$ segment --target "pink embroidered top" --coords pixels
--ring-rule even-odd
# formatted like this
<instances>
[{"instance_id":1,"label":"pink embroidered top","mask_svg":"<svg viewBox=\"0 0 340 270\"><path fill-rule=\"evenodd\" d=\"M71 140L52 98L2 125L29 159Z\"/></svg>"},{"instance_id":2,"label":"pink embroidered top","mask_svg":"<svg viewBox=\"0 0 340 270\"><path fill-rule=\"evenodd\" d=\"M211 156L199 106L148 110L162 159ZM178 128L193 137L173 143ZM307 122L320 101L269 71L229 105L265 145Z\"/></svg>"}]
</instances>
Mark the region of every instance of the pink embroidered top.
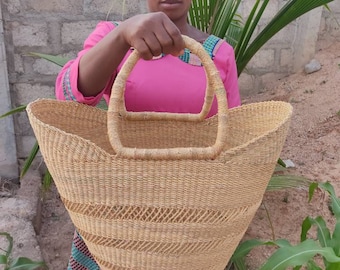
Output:
<instances>
[{"instance_id":1,"label":"pink embroidered top","mask_svg":"<svg viewBox=\"0 0 340 270\"><path fill-rule=\"evenodd\" d=\"M126 86L125 95L125 100L127 111L148 111L188 113L197 113L201 110L204 98L206 86L206 77L205 72L198 57L186 50L182 56L178 57L170 55L163 55L152 60L139 60L129 76ZM105 21L98 24L96 28L85 41L83 50L79 52L77 58L70 61L64 66L58 75L56 82L56 98L62 100L73 100L90 105L96 106L103 97L108 102L113 82L123 63L132 50L128 52L116 71L111 77L106 86L97 96L89 97L85 97L78 89L77 85L79 60L85 53L111 31L119 24ZM211 56L219 72L226 89L229 109L230 108L240 105L240 99L236 66L233 48L223 40L211 35L203 43L204 48ZM214 115L217 111L216 99L208 116Z\"/></svg>"}]
</instances>

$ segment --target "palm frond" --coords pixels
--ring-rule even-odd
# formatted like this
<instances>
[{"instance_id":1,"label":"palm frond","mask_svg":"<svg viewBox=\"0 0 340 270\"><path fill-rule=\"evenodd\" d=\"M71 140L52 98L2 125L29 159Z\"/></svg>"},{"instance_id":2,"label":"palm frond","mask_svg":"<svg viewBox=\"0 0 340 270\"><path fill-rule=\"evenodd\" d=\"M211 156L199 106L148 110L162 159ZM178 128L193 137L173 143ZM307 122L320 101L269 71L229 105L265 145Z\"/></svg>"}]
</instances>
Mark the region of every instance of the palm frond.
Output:
<instances>
[{"instance_id":1,"label":"palm frond","mask_svg":"<svg viewBox=\"0 0 340 270\"><path fill-rule=\"evenodd\" d=\"M304 14L315 8L323 6L330 8L326 5L335 0L287 0L286 4L282 7L257 36L254 36L257 28L264 12L270 0L256 0L249 15L244 15L247 19L244 24L241 16L237 13L240 4L242 0L193 0L191 8L189 11L189 22L194 26L201 30L227 40L235 48L235 55L238 72L238 76L242 73L248 63L259 49L278 32L290 23Z\"/></svg>"},{"instance_id":2,"label":"palm frond","mask_svg":"<svg viewBox=\"0 0 340 270\"><path fill-rule=\"evenodd\" d=\"M289 0L278 12L271 20L266 26L255 38L250 44L246 44L246 48L238 57L237 63L238 71L239 76L246 66L258 50L269 40L277 33L290 23L304 14L308 12L317 7L324 6L334 0Z\"/></svg>"},{"instance_id":3,"label":"palm frond","mask_svg":"<svg viewBox=\"0 0 340 270\"><path fill-rule=\"evenodd\" d=\"M36 156L39 150L39 146L37 141L36 141L27 159L26 159L20 175L20 178L24 177L24 176L27 172L32 164L32 163Z\"/></svg>"},{"instance_id":4,"label":"palm frond","mask_svg":"<svg viewBox=\"0 0 340 270\"><path fill-rule=\"evenodd\" d=\"M304 188L308 189L312 181L302 176L290 175L285 174L281 175L276 175L274 174L271 178L268 185L266 190L268 191L272 191L290 188Z\"/></svg>"},{"instance_id":5,"label":"palm frond","mask_svg":"<svg viewBox=\"0 0 340 270\"><path fill-rule=\"evenodd\" d=\"M29 55L41 58L56 64L61 67L65 65L69 60L68 58L54 55L45 54L33 52L30 52Z\"/></svg>"},{"instance_id":6,"label":"palm frond","mask_svg":"<svg viewBox=\"0 0 340 270\"><path fill-rule=\"evenodd\" d=\"M20 106L19 106L9 111L4 114L0 115L0 118L3 118L11 115L17 113L21 112L26 110L26 106L28 105L22 105Z\"/></svg>"}]
</instances>

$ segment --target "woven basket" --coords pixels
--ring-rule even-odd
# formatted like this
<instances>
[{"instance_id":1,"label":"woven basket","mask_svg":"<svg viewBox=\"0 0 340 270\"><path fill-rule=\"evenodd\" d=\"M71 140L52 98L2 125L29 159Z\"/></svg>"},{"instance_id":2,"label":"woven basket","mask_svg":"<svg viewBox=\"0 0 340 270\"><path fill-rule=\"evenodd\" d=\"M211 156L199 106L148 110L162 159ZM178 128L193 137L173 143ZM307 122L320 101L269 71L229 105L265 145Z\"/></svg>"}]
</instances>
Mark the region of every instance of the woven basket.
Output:
<instances>
[{"instance_id":1,"label":"woven basket","mask_svg":"<svg viewBox=\"0 0 340 270\"><path fill-rule=\"evenodd\" d=\"M132 53L114 83L108 111L102 110L74 102L40 99L27 105L28 115L40 147L43 157L72 220L101 269L170 269L223 270L244 234L260 204L285 140L293 108L288 103L271 101L251 104L231 109L227 108L226 94L218 72L213 63L200 44L184 36L187 47L200 58L205 68L208 82L205 101L200 114L181 114L146 112L139 113L126 111L123 99L126 79L139 58L137 52ZM218 102L218 114L210 118L205 117L209 111L214 94Z\"/></svg>"}]
</instances>

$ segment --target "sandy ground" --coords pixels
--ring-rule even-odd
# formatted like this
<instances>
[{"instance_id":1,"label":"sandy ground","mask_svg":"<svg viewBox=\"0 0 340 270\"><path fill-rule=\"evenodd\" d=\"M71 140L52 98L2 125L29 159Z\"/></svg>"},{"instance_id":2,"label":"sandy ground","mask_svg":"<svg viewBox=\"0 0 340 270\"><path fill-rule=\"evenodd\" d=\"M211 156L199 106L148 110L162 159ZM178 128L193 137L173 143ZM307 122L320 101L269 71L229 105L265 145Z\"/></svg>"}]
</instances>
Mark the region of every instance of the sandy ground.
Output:
<instances>
[{"instance_id":1,"label":"sandy ground","mask_svg":"<svg viewBox=\"0 0 340 270\"><path fill-rule=\"evenodd\" d=\"M243 103L255 102L265 100L281 100L290 102L294 108L294 113L288 137L282 153L282 159L291 159L296 167L289 169L289 174L302 175L316 181L331 181L340 196L340 95L339 91L340 79L340 43L335 43L330 46L318 52L315 58L321 63L322 67L320 71L308 75L303 72L288 77L276 82L270 90L249 99L245 99ZM328 209L327 198L321 191L316 193L312 202L308 204L308 194L305 188L266 192L263 202L246 234L244 239L257 238L264 240L269 240L275 238L285 238L295 244L299 239L302 220L308 215L315 217L320 214L332 225L333 219ZM74 229L54 187L52 187L52 192L46 194L43 209L42 228L38 238L45 260L52 270L65 269L70 252L72 235ZM249 269L256 269L270 254L270 250L260 248L252 252L248 258ZM268 210L274 232L272 229L265 209Z\"/></svg>"},{"instance_id":2,"label":"sandy ground","mask_svg":"<svg viewBox=\"0 0 340 270\"><path fill-rule=\"evenodd\" d=\"M305 73L295 74L286 78L280 82L270 91L252 98L251 101L274 99L288 101L293 105L294 111L291 127L281 155L282 159L289 159L293 161L296 167L288 170L291 174L304 176L314 181L331 182L340 197L340 75L340 58L339 43L335 43L329 47L318 52L315 58L321 63L322 67L320 71L306 75ZM293 244L299 242L302 220L308 216L315 217L322 215L331 229L334 224L334 219L329 210L328 197L322 192L317 192L312 201L308 204L308 190L299 188L266 193L263 202L244 238L256 238L268 240L283 238L287 239ZM248 259L250 269L256 269L271 253L271 249L260 248L251 253ZM266 211L267 207L274 231L272 229Z\"/></svg>"}]
</instances>

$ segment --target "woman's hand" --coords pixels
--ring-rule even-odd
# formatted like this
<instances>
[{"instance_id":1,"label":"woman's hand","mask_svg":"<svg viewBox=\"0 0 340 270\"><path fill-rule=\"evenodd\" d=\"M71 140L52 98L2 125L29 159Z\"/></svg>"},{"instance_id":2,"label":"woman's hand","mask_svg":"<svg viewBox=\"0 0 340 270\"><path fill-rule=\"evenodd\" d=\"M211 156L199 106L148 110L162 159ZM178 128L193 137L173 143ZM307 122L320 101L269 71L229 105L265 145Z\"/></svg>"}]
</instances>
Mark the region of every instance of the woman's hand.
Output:
<instances>
[{"instance_id":1,"label":"woman's hand","mask_svg":"<svg viewBox=\"0 0 340 270\"><path fill-rule=\"evenodd\" d=\"M120 29L120 33L124 39L126 43L135 48L143 59L148 60L154 56L158 56L162 53L167 54L171 54L175 56L182 54L185 46L180 30L176 26L168 17L167 15L161 12L156 12L154 13L144 14L135 16L121 23L117 29Z\"/></svg>"},{"instance_id":2,"label":"woman's hand","mask_svg":"<svg viewBox=\"0 0 340 270\"><path fill-rule=\"evenodd\" d=\"M78 80L78 89L85 96L95 96L104 88L111 77L126 54L130 47L134 47L139 53L141 57L146 60L152 59L153 56L158 56L162 53L177 56L183 53L185 45L180 31L174 23L169 19L167 15L161 12L145 14L135 16L120 23L118 27L107 35L94 46L85 54L80 58Z\"/></svg>"}]
</instances>

